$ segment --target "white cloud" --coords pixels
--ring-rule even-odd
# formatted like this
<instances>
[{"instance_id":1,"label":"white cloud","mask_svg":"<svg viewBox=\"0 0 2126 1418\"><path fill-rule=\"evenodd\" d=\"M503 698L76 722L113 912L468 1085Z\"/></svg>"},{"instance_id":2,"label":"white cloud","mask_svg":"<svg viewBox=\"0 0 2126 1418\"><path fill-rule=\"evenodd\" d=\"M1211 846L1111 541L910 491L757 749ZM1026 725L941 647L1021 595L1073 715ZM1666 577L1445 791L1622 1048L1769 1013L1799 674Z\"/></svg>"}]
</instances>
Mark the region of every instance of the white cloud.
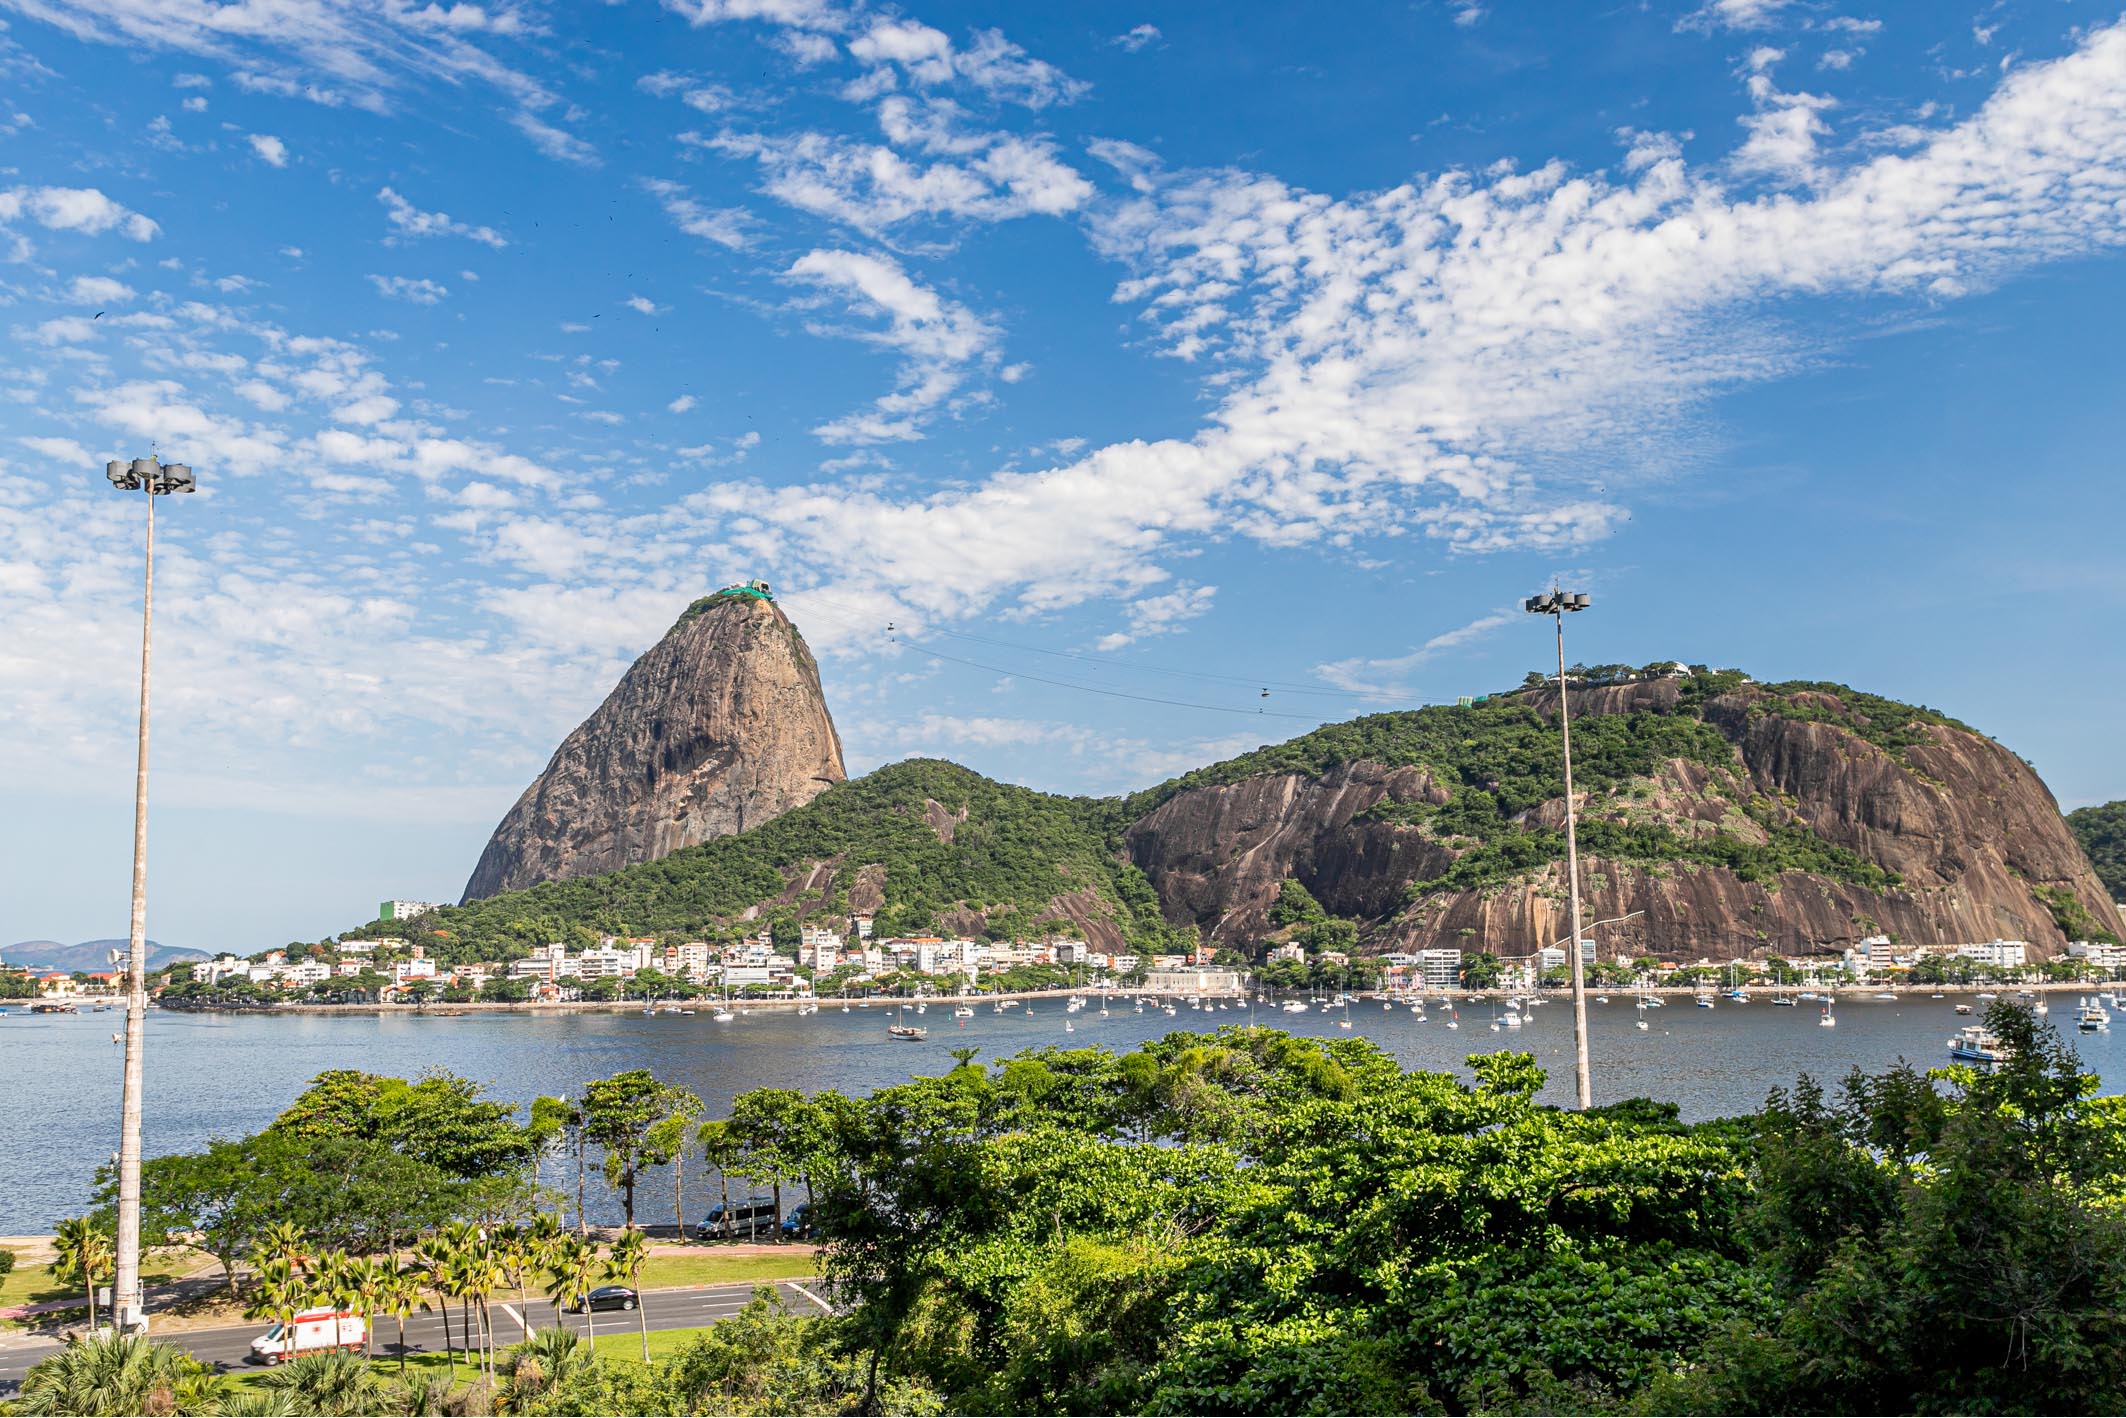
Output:
<instances>
[{"instance_id":1,"label":"white cloud","mask_svg":"<svg viewBox=\"0 0 2126 1418\"><path fill-rule=\"evenodd\" d=\"M135 290L125 283L110 277L90 276L76 276L68 288L68 299L80 305L112 306L129 302L137 296Z\"/></svg>"},{"instance_id":2,"label":"white cloud","mask_svg":"<svg viewBox=\"0 0 2126 1418\"><path fill-rule=\"evenodd\" d=\"M510 115L510 123L527 137L540 152L553 159L581 166L595 167L601 164L595 148L584 140L542 120L529 110L520 110Z\"/></svg>"},{"instance_id":3,"label":"white cloud","mask_svg":"<svg viewBox=\"0 0 2126 1418\"><path fill-rule=\"evenodd\" d=\"M638 295L632 295L626 300L625 305L640 314L652 316L662 313L665 308L659 306L648 298Z\"/></svg>"},{"instance_id":4,"label":"white cloud","mask_svg":"<svg viewBox=\"0 0 2126 1418\"><path fill-rule=\"evenodd\" d=\"M1046 62L1032 58L995 29L975 31L969 48L957 48L943 32L911 19L878 18L848 46L851 56L876 71L896 73L918 88L964 82L992 97L1037 109L1056 103L1068 103L1081 96L1089 86L1068 76Z\"/></svg>"},{"instance_id":5,"label":"white cloud","mask_svg":"<svg viewBox=\"0 0 2126 1418\"><path fill-rule=\"evenodd\" d=\"M730 156L752 158L762 166L767 193L790 205L873 234L920 218L953 217L993 223L1031 215L1061 215L1075 210L1093 198L1092 184L1056 157L1052 142L995 132L967 137L978 156L926 164L905 158L893 148L815 132L779 136L725 132L705 144ZM912 126L902 131L912 139L920 130ZM908 111L887 106L887 114Z\"/></svg>"},{"instance_id":6,"label":"white cloud","mask_svg":"<svg viewBox=\"0 0 2126 1418\"><path fill-rule=\"evenodd\" d=\"M902 355L903 362L895 391L876 400L870 410L836 419L813 430L820 439L833 444L870 444L922 438L922 425L959 395L972 364L993 357L998 332L970 310L913 281L897 263L883 256L821 249L808 252L785 271L785 279L839 296L858 318L884 322L883 328L848 330L814 323L815 334L843 333Z\"/></svg>"},{"instance_id":7,"label":"white cloud","mask_svg":"<svg viewBox=\"0 0 2126 1418\"><path fill-rule=\"evenodd\" d=\"M539 83L506 64L480 42L491 37L512 38L526 30L515 5L368 3L362 0L100 0L23 0L14 7L83 41L169 51L220 60L234 66L230 80L244 91L296 98L332 107L350 105L385 112L407 80L486 83L522 104L541 105L551 98ZM187 73L174 80L180 88L208 87L205 76Z\"/></svg>"},{"instance_id":8,"label":"white cloud","mask_svg":"<svg viewBox=\"0 0 2126 1418\"><path fill-rule=\"evenodd\" d=\"M430 279L371 274L367 277L380 294L388 298L402 300L421 305L434 305L447 296L448 288Z\"/></svg>"},{"instance_id":9,"label":"white cloud","mask_svg":"<svg viewBox=\"0 0 2126 1418\"><path fill-rule=\"evenodd\" d=\"M1490 612L1449 631L1434 635L1412 650L1398 656L1383 658L1357 658L1316 665L1313 671L1331 684L1382 699L1407 700L1419 696L1403 677L1446 653L1478 640L1520 619L1525 613L1516 609Z\"/></svg>"},{"instance_id":10,"label":"white cloud","mask_svg":"<svg viewBox=\"0 0 2126 1418\"><path fill-rule=\"evenodd\" d=\"M1136 53L1161 40L1163 35L1157 26L1149 23L1140 23L1129 30L1110 39L1109 43L1131 53Z\"/></svg>"},{"instance_id":11,"label":"white cloud","mask_svg":"<svg viewBox=\"0 0 2126 1418\"><path fill-rule=\"evenodd\" d=\"M1096 641L1096 648L1102 651L1112 651L1141 639L1171 632L1187 621L1201 617L1212 609L1217 590L1215 586L1185 585L1164 594L1137 599L1128 606L1128 631L1107 634Z\"/></svg>"},{"instance_id":12,"label":"white cloud","mask_svg":"<svg viewBox=\"0 0 2126 1418\"><path fill-rule=\"evenodd\" d=\"M19 186L0 190L0 228L26 218L50 230L77 231L94 236L115 229L133 241L146 242L161 232L155 221L131 211L95 188L33 187Z\"/></svg>"},{"instance_id":13,"label":"white cloud","mask_svg":"<svg viewBox=\"0 0 2126 1418\"><path fill-rule=\"evenodd\" d=\"M262 161L276 168L286 167L289 153L284 142L276 136L254 133L247 135L247 140L255 155Z\"/></svg>"},{"instance_id":14,"label":"white cloud","mask_svg":"<svg viewBox=\"0 0 2126 1418\"><path fill-rule=\"evenodd\" d=\"M56 464L72 473L91 467L99 460L79 443L71 438L41 436L17 438L17 442L33 451L46 461Z\"/></svg>"},{"instance_id":15,"label":"white cloud","mask_svg":"<svg viewBox=\"0 0 2126 1418\"><path fill-rule=\"evenodd\" d=\"M1759 46L1746 60L1748 92L1757 111L1738 120L1748 137L1731 159L1734 170L1743 175L1762 175L1786 183L1812 183L1819 180L1818 141L1831 131L1819 114L1837 106L1835 100L1823 95L1778 90L1769 70L1785 56L1782 50Z\"/></svg>"},{"instance_id":16,"label":"white cloud","mask_svg":"<svg viewBox=\"0 0 2126 1418\"><path fill-rule=\"evenodd\" d=\"M1679 426L1713 392L1785 374L1810 358L1771 317L1787 297L1946 300L2032 263L2126 243L2126 25L2095 30L2066 58L2013 71L1978 111L1906 151L1823 172L1812 192L1734 196L1721 183L1725 165L1694 172L1672 140L1639 136L1616 173L1574 172L1561 163L1476 178L1459 172L1342 201L1247 173L1142 174L1147 191L1098 219L1101 248L1136 271L1118 290L1173 352L1216 361L1222 402L1194 437L1110 444L1055 466L902 497L874 479L800 486L722 482L688 499L694 513L746 519L733 544L768 561L863 566L866 580L904 609L966 614L1005 597L1030 610L1164 589L1164 559L1203 537L1245 537L1276 545L1414 533L1463 549L1566 549L1606 534L1626 513L1586 480L1663 469Z\"/></svg>"},{"instance_id":17,"label":"white cloud","mask_svg":"<svg viewBox=\"0 0 2126 1418\"><path fill-rule=\"evenodd\" d=\"M697 201L678 183L663 179L642 179L642 186L658 198L666 213L680 229L688 234L733 249L740 249L747 244L748 215L740 209L712 209Z\"/></svg>"},{"instance_id":18,"label":"white cloud","mask_svg":"<svg viewBox=\"0 0 2126 1418\"><path fill-rule=\"evenodd\" d=\"M1771 27L1792 4L1795 0L1710 0L1706 4L1677 22L1677 30L1756 30Z\"/></svg>"},{"instance_id":19,"label":"white cloud","mask_svg":"<svg viewBox=\"0 0 2126 1418\"><path fill-rule=\"evenodd\" d=\"M486 225L474 225L454 220L446 212L423 212L387 185L378 191L377 198L387 209L387 217L396 232L409 237L460 236L497 249L505 248L509 243L498 231Z\"/></svg>"},{"instance_id":20,"label":"white cloud","mask_svg":"<svg viewBox=\"0 0 2126 1418\"><path fill-rule=\"evenodd\" d=\"M776 35L775 44L799 69L808 69L834 60L840 53L839 45L827 35L811 32L789 30Z\"/></svg>"},{"instance_id":21,"label":"white cloud","mask_svg":"<svg viewBox=\"0 0 2126 1418\"><path fill-rule=\"evenodd\" d=\"M673 414L684 414L696 407L698 403L696 397L690 394L685 394L674 398L667 405L667 411Z\"/></svg>"}]
</instances>

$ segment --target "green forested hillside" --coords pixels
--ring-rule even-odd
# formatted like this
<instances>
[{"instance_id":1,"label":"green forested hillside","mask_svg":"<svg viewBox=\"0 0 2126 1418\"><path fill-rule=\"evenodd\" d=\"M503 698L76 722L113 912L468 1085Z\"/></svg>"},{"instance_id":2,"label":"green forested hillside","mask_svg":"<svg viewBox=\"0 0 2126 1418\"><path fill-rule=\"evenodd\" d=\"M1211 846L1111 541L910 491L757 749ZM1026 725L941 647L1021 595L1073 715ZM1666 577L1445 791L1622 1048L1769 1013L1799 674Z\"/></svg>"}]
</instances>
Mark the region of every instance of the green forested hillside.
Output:
<instances>
[{"instance_id":1,"label":"green forested hillside","mask_svg":"<svg viewBox=\"0 0 2126 1418\"><path fill-rule=\"evenodd\" d=\"M2126 901L2126 801L2115 801L2103 805L2078 809L2066 815L2067 822L2114 901Z\"/></svg>"},{"instance_id":2,"label":"green forested hillside","mask_svg":"<svg viewBox=\"0 0 2126 1418\"><path fill-rule=\"evenodd\" d=\"M1029 932L1048 915L1048 903L1069 893L1094 892L1124 936L1147 945L1162 944L1168 935L1143 874L1122 864L1116 845L1121 823L1118 801L1060 797L994 781L947 761L909 759L831 788L810 803L747 832L684 849L657 861L603 875L551 882L441 910L421 919L422 938L446 959L519 957L537 943L618 934L726 938L804 914L849 915L849 891L862 867L879 867L884 900L875 913L882 934L929 929L943 912L986 912L993 936ZM822 862L834 867L832 884L762 912L759 921L741 920L746 909L785 896L787 884ZM379 921L364 930L403 935L403 927Z\"/></svg>"},{"instance_id":3,"label":"green forested hillside","mask_svg":"<svg viewBox=\"0 0 2126 1418\"><path fill-rule=\"evenodd\" d=\"M882 768L754 829L606 875L552 882L442 910L423 922L426 942L445 960L512 958L543 942L619 934L725 938L779 920L847 915L861 868L883 893L875 913L882 932L915 932L980 913L993 937L1025 932L1058 915L1051 903L1075 895L1078 914L1112 921L1127 941L1144 948L1194 941L1163 923L1152 886L1121 852L1125 830L1182 791L1276 773L1324 774L1358 760L1428 769L1447 802L1384 800L1368 816L1423 830L1458 853L1446 876L1411 884L1413 893L1468 890L1515 878L1563 857L1562 835L1532 820L1536 809L1563 796L1558 725L1518 692L1477 703L1365 715L1195 771L1122 799L1069 798L1000 783L943 760L911 760ZM1583 717L1574 723L1575 784L1587 801L1582 847L1606 860L1722 866L1756 882L1799 871L1878 888L1898 884L1893 873L1822 841L1751 789L1732 743L1704 716L1709 700L1736 693L1747 713L1832 723L1895 754L1922 740L1929 726L1953 722L1934 712L1826 683L1751 685L1736 671L1687 676L1673 706ZM1734 814L1716 830L1679 830L1642 806L1652 775L1673 760L1703 766ZM797 894L790 885L823 863L832 870L823 886ZM935 803L951 818L947 833L932 825ZM404 933L391 923L371 923L365 933Z\"/></svg>"}]
</instances>

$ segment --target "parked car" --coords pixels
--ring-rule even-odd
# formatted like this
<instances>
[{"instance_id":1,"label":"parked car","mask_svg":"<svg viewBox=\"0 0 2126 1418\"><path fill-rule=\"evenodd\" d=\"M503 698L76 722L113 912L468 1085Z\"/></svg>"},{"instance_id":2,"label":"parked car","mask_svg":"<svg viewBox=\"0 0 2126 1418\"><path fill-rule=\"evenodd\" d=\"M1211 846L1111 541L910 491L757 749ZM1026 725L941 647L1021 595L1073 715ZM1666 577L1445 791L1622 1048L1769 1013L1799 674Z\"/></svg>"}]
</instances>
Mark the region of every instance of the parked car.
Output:
<instances>
[{"instance_id":1,"label":"parked car","mask_svg":"<svg viewBox=\"0 0 2126 1418\"><path fill-rule=\"evenodd\" d=\"M639 1295L634 1289L620 1285L608 1285L592 1289L586 1298L581 1298L569 1307L571 1312L582 1313L587 1311L616 1310L632 1311L639 1304Z\"/></svg>"},{"instance_id":2,"label":"parked car","mask_svg":"<svg viewBox=\"0 0 2126 1418\"><path fill-rule=\"evenodd\" d=\"M782 1237L786 1240L810 1238L814 1229L810 1203L800 1203L786 1215L781 1228Z\"/></svg>"},{"instance_id":3,"label":"parked car","mask_svg":"<svg viewBox=\"0 0 2126 1418\"><path fill-rule=\"evenodd\" d=\"M366 1322L360 1314L329 1309L313 1309L295 1314L293 1328L278 1322L251 1343L251 1359L277 1364L298 1354L339 1348L351 1352L363 1351L367 1340Z\"/></svg>"},{"instance_id":4,"label":"parked car","mask_svg":"<svg viewBox=\"0 0 2126 1418\"><path fill-rule=\"evenodd\" d=\"M722 1202L711 1208L698 1230L697 1235L701 1240L748 1240L774 1237L775 1209L772 1197L753 1197L731 1203L728 1215Z\"/></svg>"}]
</instances>

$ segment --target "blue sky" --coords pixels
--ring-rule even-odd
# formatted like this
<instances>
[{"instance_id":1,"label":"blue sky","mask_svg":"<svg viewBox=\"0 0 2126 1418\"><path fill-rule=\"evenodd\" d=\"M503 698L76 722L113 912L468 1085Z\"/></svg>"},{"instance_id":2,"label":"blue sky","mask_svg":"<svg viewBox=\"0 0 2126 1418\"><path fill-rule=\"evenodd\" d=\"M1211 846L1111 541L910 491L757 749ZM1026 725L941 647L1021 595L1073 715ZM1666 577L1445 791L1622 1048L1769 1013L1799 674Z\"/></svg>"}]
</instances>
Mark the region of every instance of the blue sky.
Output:
<instances>
[{"instance_id":1,"label":"blue sky","mask_svg":"<svg viewBox=\"0 0 2126 1418\"><path fill-rule=\"evenodd\" d=\"M1056 791L1116 792L1336 717L1510 686L1550 648L1515 599L1559 576L1597 601L1572 627L1575 658L1735 663L1766 677L1838 679L1949 710L2029 756L2067 806L2126 795L2126 756L2102 709L2126 690L2114 645L2126 367L2126 33L2118 10L2083 3L1863 4L1778 0L1621 4L891 6L812 0L458 4L305 0L0 0L0 782L0 939L117 934L124 922L140 511L103 486L101 461L157 448L196 466L204 489L161 519L151 933L176 944L254 948L347 925L383 896L454 897L493 824L557 742L695 594L764 575L817 648L854 771L922 751Z\"/></svg>"}]
</instances>

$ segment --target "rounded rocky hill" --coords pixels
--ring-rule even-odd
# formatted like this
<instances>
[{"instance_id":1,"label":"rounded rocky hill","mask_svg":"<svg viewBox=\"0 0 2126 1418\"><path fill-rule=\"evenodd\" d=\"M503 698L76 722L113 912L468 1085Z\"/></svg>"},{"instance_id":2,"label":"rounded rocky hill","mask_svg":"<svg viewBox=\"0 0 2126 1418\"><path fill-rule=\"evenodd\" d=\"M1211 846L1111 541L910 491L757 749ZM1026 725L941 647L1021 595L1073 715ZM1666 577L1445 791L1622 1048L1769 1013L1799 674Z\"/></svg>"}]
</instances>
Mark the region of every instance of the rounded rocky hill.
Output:
<instances>
[{"instance_id":1,"label":"rounded rocky hill","mask_svg":"<svg viewBox=\"0 0 2126 1418\"><path fill-rule=\"evenodd\" d=\"M846 777L839 738L825 704L815 660L796 628L773 601L744 587L696 600L658 643L635 662L596 711L570 734L497 826L466 887L467 902L542 882L598 874L665 857L679 849L753 828L809 801Z\"/></svg>"},{"instance_id":2,"label":"rounded rocky hill","mask_svg":"<svg viewBox=\"0 0 2126 1418\"><path fill-rule=\"evenodd\" d=\"M1942 715L1835 685L1756 685L1733 673L1574 688L1571 697L1586 922L1630 917L1592 931L1604 950L1688 958L1834 949L1879 932L1913 944L2022 939L2047 956L2075 937L2115 935L2126 929L2041 780L2008 749ZM1130 857L1155 884L1170 922L1193 922L1222 944L1259 941L1282 880L1293 877L1380 950L1446 945L1523 954L1568 938L1556 689L1549 687L1476 704L1372 716L1203 770L1153 792L1125 838Z\"/></svg>"}]
</instances>

